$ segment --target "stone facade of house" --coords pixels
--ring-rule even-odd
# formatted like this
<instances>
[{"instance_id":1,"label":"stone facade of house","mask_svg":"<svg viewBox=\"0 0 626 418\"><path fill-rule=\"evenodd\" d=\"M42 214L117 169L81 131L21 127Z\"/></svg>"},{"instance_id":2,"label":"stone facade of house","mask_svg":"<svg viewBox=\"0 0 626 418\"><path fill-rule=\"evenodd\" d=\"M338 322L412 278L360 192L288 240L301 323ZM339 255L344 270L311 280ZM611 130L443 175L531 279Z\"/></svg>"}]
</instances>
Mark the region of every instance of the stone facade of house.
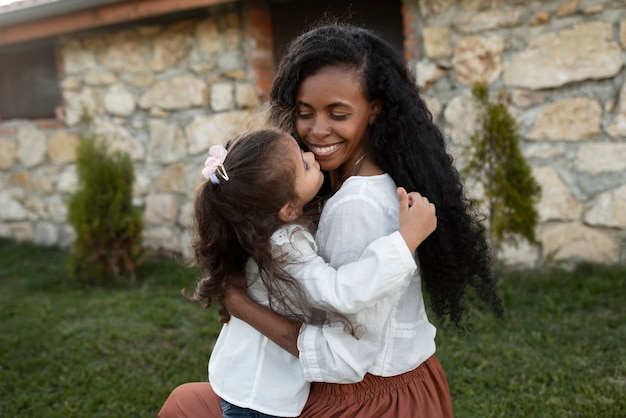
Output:
<instances>
[{"instance_id":1,"label":"stone facade of house","mask_svg":"<svg viewBox=\"0 0 626 418\"><path fill-rule=\"evenodd\" d=\"M61 84L64 106L57 121L0 121L0 236L47 245L70 246L74 233L66 222L65 197L76 189L75 156L77 124L83 107L94 117L94 130L105 138L113 149L128 151L136 166L135 203L145 211L144 246L173 253L189 252L191 204L207 149L251 120L267 92L272 59L267 1L257 0L210 7L209 16L170 23L97 30L64 37L59 44ZM477 127L470 89L473 80L487 80L494 95L505 90L523 136L521 147L543 189L537 233L539 244L505 249L503 258L513 264L534 265L549 259L626 262L626 90L624 64L626 60L626 5L622 0L564 1L500 0L404 0L403 9L406 53L436 119L449 138L451 152L456 155Z\"/></svg>"},{"instance_id":2,"label":"stone facade of house","mask_svg":"<svg viewBox=\"0 0 626 418\"><path fill-rule=\"evenodd\" d=\"M415 61L415 70L438 120L450 139L452 153L460 157L459 150L477 128L470 91L471 84L478 80L488 81L493 97L504 91L508 98L511 111L518 121L523 139L522 150L543 190L539 206L540 224L536 230L539 246L522 245L505 249L503 257L511 263L533 265L546 260L587 260L612 263L626 261L626 90L624 65L626 54L626 4L622 1L593 1L575 0L563 1L497 0L431 1L423 0L413 6L420 19L415 24L423 38L423 55Z\"/></svg>"}]
</instances>

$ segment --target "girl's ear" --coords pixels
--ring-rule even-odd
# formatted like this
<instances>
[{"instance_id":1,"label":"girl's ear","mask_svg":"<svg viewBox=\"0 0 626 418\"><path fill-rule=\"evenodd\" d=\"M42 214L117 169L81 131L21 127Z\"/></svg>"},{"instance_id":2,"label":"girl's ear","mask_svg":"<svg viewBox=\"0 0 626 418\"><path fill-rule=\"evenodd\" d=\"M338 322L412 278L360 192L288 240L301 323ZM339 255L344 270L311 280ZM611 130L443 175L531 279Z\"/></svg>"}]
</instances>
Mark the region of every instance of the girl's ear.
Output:
<instances>
[{"instance_id":1,"label":"girl's ear","mask_svg":"<svg viewBox=\"0 0 626 418\"><path fill-rule=\"evenodd\" d=\"M278 215L280 220L286 223L292 222L298 218L299 214L299 209L292 202L288 202L280 209Z\"/></svg>"}]
</instances>

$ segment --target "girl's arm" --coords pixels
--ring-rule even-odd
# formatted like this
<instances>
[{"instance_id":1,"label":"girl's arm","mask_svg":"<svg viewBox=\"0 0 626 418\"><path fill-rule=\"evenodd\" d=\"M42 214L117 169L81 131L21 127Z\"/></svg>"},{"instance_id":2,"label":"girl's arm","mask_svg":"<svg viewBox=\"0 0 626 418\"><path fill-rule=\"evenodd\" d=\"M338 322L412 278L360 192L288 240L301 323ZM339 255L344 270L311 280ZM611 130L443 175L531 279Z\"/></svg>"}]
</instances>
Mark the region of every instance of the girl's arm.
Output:
<instances>
[{"instance_id":1,"label":"girl's arm","mask_svg":"<svg viewBox=\"0 0 626 418\"><path fill-rule=\"evenodd\" d=\"M417 268L413 254L417 247L436 227L435 207L417 193L407 194L403 188L398 188L397 193L400 206L400 224L399 231L375 240L364 249L356 261L342 265L335 269L319 256L312 235L294 225L293 232L273 242L277 256L288 254L290 262L284 265L285 270L302 285L314 307L346 314L355 313L374 304L394 291L406 281Z\"/></svg>"},{"instance_id":2,"label":"girl's arm","mask_svg":"<svg viewBox=\"0 0 626 418\"><path fill-rule=\"evenodd\" d=\"M303 324L280 315L252 300L242 288L228 288L224 303L230 313L246 322L291 354L300 358L308 379L312 381L322 381L344 383L361 381L376 356L378 348L377 336L366 333L359 340L344 330L342 326L318 326ZM348 229L354 231L354 227L363 226L363 221L371 217L372 213L368 212L365 217L355 216ZM436 222L434 208L430 207L433 224L423 230L433 229L420 238L420 242L434 230ZM363 277L351 278L364 283L365 277L370 281L372 276L368 274ZM300 343L305 350L304 356L299 349ZM317 363L316 359L323 360L323 367ZM308 366L312 360L317 366L312 367ZM362 288L356 288L356 294L361 293ZM417 204L414 198L411 207ZM399 195L402 203L402 194L399 190ZM366 208L358 207L363 211L367 212ZM319 286L324 287L324 283L320 281ZM359 242L363 241L364 237L360 237ZM364 232L371 235L372 231ZM311 352L312 347L318 348ZM401 207L400 216L404 209ZM351 296L348 292L347 297Z\"/></svg>"},{"instance_id":3,"label":"girl's arm","mask_svg":"<svg viewBox=\"0 0 626 418\"><path fill-rule=\"evenodd\" d=\"M226 291L224 303L228 313L243 320L294 356L298 357L297 341L302 323L283 316L260 304L250 298L245 290L245 279L241 278L237 282L244 285L240 287L231 286ZM411 193L409 197L403 188L398 188L398 197L400 201L400 233L410 251L414 252L416 248L436 227L436 220L434 208L424 197ZM342 289L343 293L337 294L337 288L332 286L327 280L307 280L301 270L298 278L305 281L307 291L311 291L313 287L319 285L321 289L315 288L316 296L322 296L320 290L330 290L338 305L345 306L346 301L341 298L349 298L359 294L363 294L363 288L350 289L356 292L348 292L350 288L345 286L346 281L353 279L350 268L357 266L360 262L355 262L341 267L337 270L334 279L335 285L344 285ZM392 242L388 236L377 240L368 247L384 247ZM377 269L369 270L368 278L372 276L376 277ZM369 283L381 281L368 279ZM356 277L357 281L365 282L360 278ZM316 297L312 297L312 301L318 301ZM325 264L328 269L335 270ZM376 251L372 248L372 255ZM375 267L372 263L368 267ZM390 248L397 249L396 245Z\"/></svg>"}]
</instances>

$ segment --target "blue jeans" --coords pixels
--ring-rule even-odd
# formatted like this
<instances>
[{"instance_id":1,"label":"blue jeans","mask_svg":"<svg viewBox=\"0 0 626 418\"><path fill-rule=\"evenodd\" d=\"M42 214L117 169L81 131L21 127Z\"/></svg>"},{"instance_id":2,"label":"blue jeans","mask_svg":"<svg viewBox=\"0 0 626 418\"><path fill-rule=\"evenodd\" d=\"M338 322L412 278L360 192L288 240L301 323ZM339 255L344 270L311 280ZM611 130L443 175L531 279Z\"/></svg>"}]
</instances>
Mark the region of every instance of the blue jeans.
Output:
<instances>
[{"instance_id":1,"label":"blue jeans","mask_svg":"<svg viewBox=\"0 0 626 418\"><path fill-rule=\"evenodd\" d=\"M259 412L252 409L244 408L239 407L228 402L222 399L220 399L222 409L224 418L280 418Z\"/></svg>"}]
</instances>

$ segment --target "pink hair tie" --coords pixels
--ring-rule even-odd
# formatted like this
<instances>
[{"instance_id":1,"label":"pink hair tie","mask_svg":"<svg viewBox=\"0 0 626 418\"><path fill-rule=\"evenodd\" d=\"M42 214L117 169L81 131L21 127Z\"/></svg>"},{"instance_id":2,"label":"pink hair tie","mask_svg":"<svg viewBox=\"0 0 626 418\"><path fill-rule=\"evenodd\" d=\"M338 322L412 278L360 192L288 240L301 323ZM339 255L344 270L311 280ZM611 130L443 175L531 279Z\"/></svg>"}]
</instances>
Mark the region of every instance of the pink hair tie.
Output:
<instances>
[{"instance_id":1,"label":"pink hair tie","mask_svg":"<svg viewBox=\"0 0 626 418\"><path fill-rule=\"evenodd\" d=\"M206 160L202 170L202 174L206 179L211 181L214 184L219 184L220 180L217 176L218 173L224 180L228 181L229 177L224 167L224 163L227 153L227 151L223 145L212 145L209 150L209 156Z\"/></svg>"}]
</instances>

